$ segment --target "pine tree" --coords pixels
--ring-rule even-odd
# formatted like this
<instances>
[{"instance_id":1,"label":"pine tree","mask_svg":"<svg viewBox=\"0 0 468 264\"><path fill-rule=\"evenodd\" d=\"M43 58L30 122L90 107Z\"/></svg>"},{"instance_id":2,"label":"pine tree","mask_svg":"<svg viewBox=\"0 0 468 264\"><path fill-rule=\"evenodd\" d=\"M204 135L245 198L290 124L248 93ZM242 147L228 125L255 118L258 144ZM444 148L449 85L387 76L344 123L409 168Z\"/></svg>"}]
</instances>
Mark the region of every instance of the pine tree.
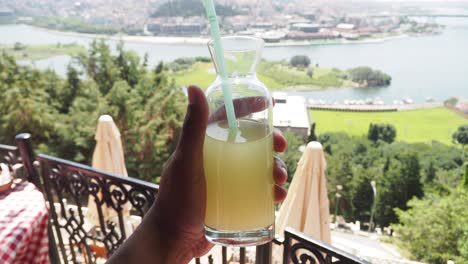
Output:
<instances>
[{"instance_id":1,"label":"pine tree","mask_svg":"<svg viewBox=\"0 0 468 264\"><path fill-rule=\"evenodd\" d=\"M465 171L464 176L462 182L462 188L466 191L468 191L468 162L464 164L465 168Z\"/></svg>"},{"instance_id":2,"label":"pine tree","mask_svg":"<svg viewBox=\"0 0 468 264\"><path fill-rule=\"evenodd\" d=\"M389 124L380 124L382 125L378 125L378 138L388 143L392 143L395 140L396 136L396 130L394 126Z\"/></svg>"},{"instance_id":3,"label":"pine tree","mask_svg":"<svg viewBox=\"0 0 468 264\"><path fill-rule=\"evenodd\" d=\"M414 196L421 198L423 195L423 187L421 182L420 167L419 159L416 153L408 153L410 154L403 155L401 159L402 163L402 167L401 172L402 176L405 177L406 182L405 191L406 200L405 203Z\"/></svg>"},{"instance_id":4,"label":"pine tree","mask_svg":"<svg viewBox=\"0 0 468 264\"><path fill-rule=\"evenodd\" d=\"M317 137L315 131L316 125L315 121L314 124L313 122L310 128L310 133L308 138L308 142L317 141Z\"/></svg>"},{"instance_id":5,"label":"pine tree","mask_svg":"<svg viewBox=\"0 0 468 264\"><path fill-rule=\"evenodd\" d=\"M62 100L63 104L60 110L61 113L68 113L69 109L71 106L80 88L80 81L79 74L78 70L71 65L70 64L67 68L67 75L66 84L64 88L64 90L62 94Z\"/></svg>"},{"instance_id":6,"label":"pine tree","mask_svg":"<svg viewBox=\"0 0 468 264\"><path fill-rule=\"evenodd\" d=\"M139 62L139 58L137 54L131 51L125 51L123 42L121 40L117 46L118 55L115 60L120 72L120 78L124 80L133 88L138 82L140 75Z\"/></svg>"},{"instance_id":7,"label":"pine tree","mask_svg":"<svg viewBox=\"0 0 468 264\"><path fill-rule=\"evenodd\" d=\"M408 209L407 202L414 197L421 198L423 195L423 186L420 177L420 168L418 156L414 153L403 153L398 159L394 159L381 181L377 198L376 213L376 221L382 226L387 226L391 223L397 223L398 219L394 209L397 208L404 210Z\"/></svg>"},{"instance_id":8,"label":"pine tree","mask_svg":"<svg viewBox=\"0 0 468 264\"><path fill-rule=\"evenodd\" d=\"M370 213L373 201L373 191L370 183L372 180L372 175L369 170L362 169L358 171L352 181L351 186L351 192L353 212L353 218L360 221L369 221Z\"/></svg>"},{"instance_id":9,"label":"pine tree","mask_svg":"<svg viewBox=\"0 0 468 264\"><path fill-rule=\"evenodd\" d=\"M426 174L425 182L428 183L432 183L434 180L436 176L436 169L435 169L433 161L431 160L428 166Z\"/></svg>"},{"instance_id":10,"label":"pine tree","mask_svg":"<svg viewBox=\"0 0 468 264\"><path fill-rule=\"evenodd\" d=\"M340 162L334 172L336 179L336 183L343 186L342 197L343 204L347 205L349 206L344 206L342 213L346 219L350 219L353 213L352 210L352 194L351 183L354 177L353 169L351 164L352 160L352 155L349 153L341 153L338 158Z\"/></svg>"},{"instance_id":11,"label":"pine tree","mask_svg":"<svg viewBox=\"0 0 468 264\"><path fill-rule=\"evenodd\" d=\"M379 139L379 129L378 125L375 125L371 123L369 127L368 134L368 139L375 142Z\"/></svg>"},{"instance_id":12,"label":"pine tree","mask_svg":"<svg viewBox=\"0 0 468 264\"><path fill-rule=\"evenodd\" d=\"M383 174L385 175L388 171L390 167L391 162L389 157L387 157L383 168Z\"/></svg>"},{"instance_id":13,"label":"pine tree","mask_svg":"<svg viewBox=\"0 0 468 264\"><path fill-rule=\"evenodd\" d=\"M164 69L164 65L162 61L157 65L157 66L154 71L154 84L157 88L158 87L161 85L166 85L167 83L167 78L165 74L163 73Z\"/></svg>"},{"instance_id":14,"label":"pine tree","mask_svg":"<svg viewBox=\"0 0 468 264\"><path fill-rule=\"evenodd\" d=\"M465 157L465 149L468 144L468 125L463 125L459 127L458 127L457 131L452 135L452 139L455 144L460 144L462 147L463 154L462 155L463 160Z\"/></svg>"},{"instance_id":15,"label":"pine tree","mask_svg":"<svg viewBox=\"0 0 468 264\"><path fill-rule=\"evenodd\" d=\"M82 54L78 56L78 61L81 67L87 70L86 71L87 75L91 78L97 83L102 94L105 95L113 88L114 82L120 80L121 76L119 66L115 64L116 58L112 54L109 46L102 40L98 41L94 40L90 45L88 50L88 54Z\"/></svg>"}]
</instances>

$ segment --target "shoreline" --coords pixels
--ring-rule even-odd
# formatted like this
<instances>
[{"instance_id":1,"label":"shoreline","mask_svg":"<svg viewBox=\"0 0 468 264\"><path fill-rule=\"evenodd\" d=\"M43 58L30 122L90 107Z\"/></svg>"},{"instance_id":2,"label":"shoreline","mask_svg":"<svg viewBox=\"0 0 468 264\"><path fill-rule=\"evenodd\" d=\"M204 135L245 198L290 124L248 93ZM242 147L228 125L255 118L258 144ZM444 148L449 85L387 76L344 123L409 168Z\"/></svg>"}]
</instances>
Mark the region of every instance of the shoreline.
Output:
<instances>
[{"instance_id":1,"label":"shoreline","mask_svg":"<svg viewBox=\"0 0 468 264\"><path fill-rule=\"evenodd\" d=\"M6 24L5 26L19 25L33 28L55 34L66 36L82 37L89 39L99 39L101 38L114 41L122 41L134 43L159 44L192 45L206 45L210 38L208 37L192 37L170 36L135 36L122 34L118 35L91 34L68 31L62 31L26 24ZM300 46L340 45L372 44L380 44L389 41L399 40L414 37L405 33L397 36L381 36L374 38L368 38L360 40L348 40L344 39L334 40L321 40L299 41L284 40L284 41L276 43L265 43L265 47L277 47Z\"/></svg>"}]
</instances>

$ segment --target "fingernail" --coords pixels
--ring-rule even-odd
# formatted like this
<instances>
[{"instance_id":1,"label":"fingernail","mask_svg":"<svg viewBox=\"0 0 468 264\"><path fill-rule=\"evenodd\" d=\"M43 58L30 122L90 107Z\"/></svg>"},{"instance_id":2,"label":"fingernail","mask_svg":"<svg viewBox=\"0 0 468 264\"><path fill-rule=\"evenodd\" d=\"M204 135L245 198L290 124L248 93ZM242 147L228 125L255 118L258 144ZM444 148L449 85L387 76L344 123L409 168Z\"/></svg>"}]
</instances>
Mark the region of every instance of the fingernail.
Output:
<instances>
[{"instance_id":1,"label":"fingernail","mask_svg":"<svg viewBox=\"0 0 468 264\"><path fill-rule=\"evenodd\" d=\"M188 96L189 104L196 104L197 102L197 97L196 92L194 87L190 86L187 91L188 92Z\"/></svg>"}]
</instances>

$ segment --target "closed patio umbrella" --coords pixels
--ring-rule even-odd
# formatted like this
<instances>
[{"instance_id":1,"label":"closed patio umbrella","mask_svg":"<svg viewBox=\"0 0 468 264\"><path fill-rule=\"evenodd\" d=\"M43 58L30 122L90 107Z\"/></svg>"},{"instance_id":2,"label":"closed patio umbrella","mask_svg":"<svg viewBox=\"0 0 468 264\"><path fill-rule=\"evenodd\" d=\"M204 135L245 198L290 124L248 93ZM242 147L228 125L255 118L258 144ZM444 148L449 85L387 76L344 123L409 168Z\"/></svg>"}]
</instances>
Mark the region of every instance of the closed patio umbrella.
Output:
<instances>
[{"instance_id":1,"label":"closed patio umbrella","mask_svg":"<svg viewBox=\"0 0 468 264\"><path fill-rule=\"evenodd\" d=\"M119 131L111 116L107 115L102 115L99 119L95 138L96 144L93 155L92 166L94 168L122 176L128 176L125 164L123 149ZM99 226L99 216L94 199L91 195L88 204L88 209L87 218L94 226ZM104 219L104 221L110 220L118 224L118 216L116 211L105 206L102 208ZM124 205L122 213L126 222L130 214L131 207L130 202ZM127 231L127 237L129 234L127 229Z\"/></svg>"},{"instance_id":2,"label":"closed patio umbrella","mask_svg":"<svg viewBox=\"0 0 468 264\"><path fill-rule=\"evenodd\" d=\"M299 162L293 179L289 188L287 197L280 208L276 221L276 234L283 236L285 227L288 226L325 242L331 243L329 224L330 223L329 206L329 202L327 193L325 171L326 163L322 146L319 142L309 142Z\"/></svg>"}]
</instances>

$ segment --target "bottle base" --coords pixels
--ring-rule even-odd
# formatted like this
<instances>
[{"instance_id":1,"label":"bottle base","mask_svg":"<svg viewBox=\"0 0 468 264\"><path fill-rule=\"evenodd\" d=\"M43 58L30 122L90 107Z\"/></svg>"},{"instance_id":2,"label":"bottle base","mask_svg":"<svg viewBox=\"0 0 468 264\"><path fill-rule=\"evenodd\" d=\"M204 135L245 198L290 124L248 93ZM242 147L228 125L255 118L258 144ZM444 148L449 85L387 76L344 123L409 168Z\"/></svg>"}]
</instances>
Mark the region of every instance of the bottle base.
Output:
<instances>
[{"instance_id":1,"label":"bottle base","mask_svg":"<svg viewBox=\"0 0 468 264\"><path fill-rule=\"evenodd\" d=\"M274 225L271 225L262 229L246 231L230 231L218 230L205 226L205 235L208 241L214 244L224 246L237 246L241 247L256 246L260 245L265 244L273 240L274 236Z\"/></svg>"}]
</instances>

